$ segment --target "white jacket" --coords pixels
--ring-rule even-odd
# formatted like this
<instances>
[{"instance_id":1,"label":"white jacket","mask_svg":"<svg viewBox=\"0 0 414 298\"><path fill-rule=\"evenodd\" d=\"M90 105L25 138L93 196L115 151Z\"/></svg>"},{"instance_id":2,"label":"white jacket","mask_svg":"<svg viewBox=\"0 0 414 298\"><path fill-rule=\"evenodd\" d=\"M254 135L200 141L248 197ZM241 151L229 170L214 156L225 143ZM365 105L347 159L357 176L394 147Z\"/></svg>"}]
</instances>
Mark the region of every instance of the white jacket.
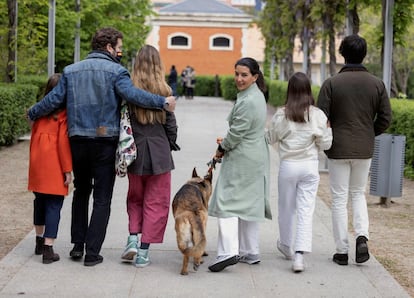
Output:
<instances>
[{"instance_id":1,"label":"white jacket","mask_svg":"<svg viewBox=\"0 0 414 298\"><path fill-rule=\"evenodd\" d=\"M320 109L314 106L309 106L309 121L305 123L299 123L288 120L285 115L285 107L281 107L277 109L271 121L270 127L266 132L266 139L269 144L273 144L278 143L280 160L302 161L303 160L317 160L318 158L319 151L330 149L332 142L332 129L327 126L327 117ZM307 114L304 119L308 119Z\"/></svg>"}]
</instances>

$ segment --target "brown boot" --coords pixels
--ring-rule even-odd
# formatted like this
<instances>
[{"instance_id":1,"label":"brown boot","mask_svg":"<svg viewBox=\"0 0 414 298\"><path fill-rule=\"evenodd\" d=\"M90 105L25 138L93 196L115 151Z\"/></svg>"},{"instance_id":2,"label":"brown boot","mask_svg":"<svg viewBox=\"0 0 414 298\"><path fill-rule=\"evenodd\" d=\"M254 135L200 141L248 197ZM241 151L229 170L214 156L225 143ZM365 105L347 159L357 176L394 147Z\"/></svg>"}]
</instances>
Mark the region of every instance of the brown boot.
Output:
<instances>
[{"instance_id":1,"label":"brown boot","mask_svg":"<svg viewBox=\"0 0 414 298\"><path fill-rule=\"evenodd\" d=\"M43 263L45 264L49 264L56 261L59 261L60 258L58 254L54 253L53 248L53 246L45 245L43 245Z\"/></svg>"},{"instance_id":2,"label":"brown boot","mask_svg":"<svg viewBox=\"0 0 414 298\"><path fill-rule=\"evenodd\" d=\"M43 252L44 238L39 236L36 236L36 240L35 253L37 255L41 255Z\"/></svg>"}]
</instances>

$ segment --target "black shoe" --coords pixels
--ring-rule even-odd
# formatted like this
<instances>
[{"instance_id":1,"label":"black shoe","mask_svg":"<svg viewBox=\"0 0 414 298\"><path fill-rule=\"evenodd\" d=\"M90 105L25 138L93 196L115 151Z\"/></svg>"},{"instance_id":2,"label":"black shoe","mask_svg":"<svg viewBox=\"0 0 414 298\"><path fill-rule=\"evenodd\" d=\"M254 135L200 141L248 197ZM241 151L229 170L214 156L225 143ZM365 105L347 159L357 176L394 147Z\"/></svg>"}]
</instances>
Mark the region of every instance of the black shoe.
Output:
<instances>
[{"instance_id":1,"label":"black shoe","mask_svg":"<svg viewBox=\"0 0 414 298\"><path fill-rule=\"evenodd\" d=\"M356 241L356 263L363 263L367 261L370 257L368 250L368 246L367 243L368 239L364 236L359 236Z\"/></svg>"},{"instance_id":2,"label":"black shoe","mask_svg":"<svg viewBox=\"0 0 414 298\"><path fill-rule=\"evenodd\" d=\"M42 260L43 264L49 264L60 260L60 258L58 254L54 252L53 247L54 246L44 245L43 246L43 253Z\"/></svg>"},{"instance_id":3,"label":"black shoe","mask_svg":"<svg viewBox=\"0 0 414 298\"><path fill-rule=\"evenodd\" d=\"M82 243L75 243L73 248L70 252L70 256L71 258L76 260L82 258L84 253L84 244Z\"/></svg>"},{"instance_id":4,"label":"black shoe","mask_svg":"<svg viewBox=\"0 0 414 298\"><path fill-rule=\"evenodd\" d=\"M94 266L98 264L103 262L103 257L100 255L85 255L84 264L84 266Z\"/></svg>"},{"instance_id":5,"label":"black shoe","mask_svg":"<svg viewBox=\"0 0 414 298\"><path fill-rule=\"evenodd\" d=\"M36 239L35 254L38 255L42 255L43 253L43 247L45 239L43 237L37 236L36 235Z\"/></svg>"},{"instance_id":6,"label":"black shoe","mask_svg":"<svg viewBox=\"0 0 414 298\"><path fill-rule=\"evenodd\" d=\"M348 265L348 254L341 254L337 253L335 254L334 254L333 258L333 262L337 263L339 265Z\"/></svg>"},{"instance_id":7,"label":"black shoe","mask_svg":"<svg viewBox=\"0 0 414 298\"><path fill-rule=\"evenodd\" d=\"M239 261L239 256L235 255L233 256L219 256L215 261L215 262L208 267L210 271L214 272L218 272L223 270L228 266L237 264Z\"/></svg>"}]
</instances>

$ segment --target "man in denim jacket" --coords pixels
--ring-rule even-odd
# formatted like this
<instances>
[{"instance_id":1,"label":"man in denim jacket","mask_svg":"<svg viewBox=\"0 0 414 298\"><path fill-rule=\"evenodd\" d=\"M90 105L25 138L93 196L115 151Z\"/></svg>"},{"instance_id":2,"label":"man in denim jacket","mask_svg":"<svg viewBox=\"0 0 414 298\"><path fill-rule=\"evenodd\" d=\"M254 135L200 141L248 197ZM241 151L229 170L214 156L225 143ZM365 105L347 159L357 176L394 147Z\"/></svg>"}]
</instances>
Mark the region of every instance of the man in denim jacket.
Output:
<instances>
[{"instance_id":1,"label":"man in denim jacket","mask_svg":"<svg viewBox=\"0 0 414 298\"><path fill-rule=\"evenodd\" d=\"M104 258L99 254L106 234L115 177L115 155L119 134L120 112L120 104L122 99L145 108L164 109L172 112L175 108L175 98L171 96L167 98L149 93L133 86L129 73L119 62L122 55L122 33L112 28L104 28L97 31L92 40L92 51L84 60L66 67L58 84L49 94L28 110L28 118L32 121L51 112L61 106L66 106L68 119L68 133L70 140L73 161L74 183L75 190L73 195L72 210L71 242L75 244L69 255L74 259L82 258L86 244L85 266L93 266L102 262ZM91 217L88 224L88 213L89 199L92 189L94 202Z\"/></svg>"}]
</instances>

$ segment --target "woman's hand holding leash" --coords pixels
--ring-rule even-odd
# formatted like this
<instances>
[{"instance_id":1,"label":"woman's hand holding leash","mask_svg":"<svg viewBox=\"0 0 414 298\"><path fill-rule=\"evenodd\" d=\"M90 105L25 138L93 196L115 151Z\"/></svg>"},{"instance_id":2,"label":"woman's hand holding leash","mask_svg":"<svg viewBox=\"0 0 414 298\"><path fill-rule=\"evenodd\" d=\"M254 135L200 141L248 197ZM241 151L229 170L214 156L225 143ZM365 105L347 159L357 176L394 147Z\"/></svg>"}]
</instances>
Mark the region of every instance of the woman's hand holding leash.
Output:
<instances>
[{"instance_id":1,"label":"woman's hand holding leash","mask_svg":"<svg viewBox=\"0 0 414 298\"><path fill-rule=\"evenodd\" d=\"M208 172L211 172L214 168L215 170L216 163L220 163L222 162L222 158L224 155L224 151L221 147L220 145L223 139L224 138L218 137L217 136L216 142L219 146L217 150L216 151L215 156L206 164L210 167L209 168Z\"/></svg>"}]
</instances>

